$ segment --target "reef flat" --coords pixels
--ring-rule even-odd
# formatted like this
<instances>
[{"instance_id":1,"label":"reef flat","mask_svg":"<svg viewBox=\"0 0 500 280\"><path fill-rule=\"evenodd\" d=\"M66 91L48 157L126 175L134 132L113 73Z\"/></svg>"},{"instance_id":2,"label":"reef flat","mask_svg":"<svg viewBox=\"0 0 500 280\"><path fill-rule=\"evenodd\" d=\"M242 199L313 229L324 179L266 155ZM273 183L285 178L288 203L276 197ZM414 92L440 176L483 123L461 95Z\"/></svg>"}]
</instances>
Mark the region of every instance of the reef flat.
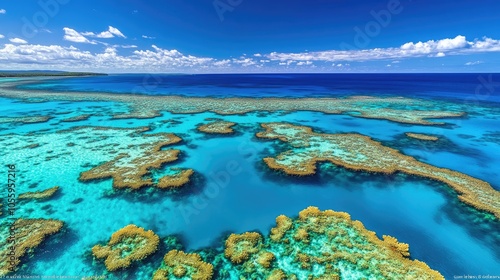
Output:
<instances>
[{"instance_id":1,"label":"reef flat","mask_svg":"<svg viewBox=\"0 0 500 280\"><path fill-rule=\"evenodd\" d=\"M47 122L50 118L49 116L31 116L27 117L0 117L0 123L15 123L30 124Z\"/></svg>"},{"instance_id":2,"label":"reef flat","mask_svg":"<svg viewBox=\"0 0 500 280\"><path fill-rule=\"evenodd\" d=\"M27 192L19 195L18 198L18 199L22 200L24 199L28 200L30 199L39 200L43 200L47 199L51 197L59 190L59 186L55 186L55 187L40 191L32 192Z\"/></svg>"},{"instance_id":3,"label":"reef flat","mask_svg":"<svg viewBox=\"0 0 500 280\"><path fill-rule=\"evenodd\" d=\"M8 82L0 84L0 96L38 102L55 100L76 101L109 101L125 103L130 107L129 112L118 113L114 115L114 119L133 118L152 118L160 116L162 111L181 114L212 112L222 115L242 114L257 111L267 111L271 112L282 111L313 111L331 114L346 114L358 117L383 119L401 123L427 125L436 125L444 123L428 120L440 118L459 117L463 116L465 112L441 110L435 110L435 104L421 100L397 97L384 98L363 96L357 96L346 98L223 98L170 96L150 96L144 95L74 92L70 94L59 92L36 90L24 90L16 88L16 86L34 82L29 80L18 82ZM36 82L40 82L39 78Z\"/></svg>"},{"instance_id":4,"label":"reef flat","mask_svg":"<svg viewBox=\"0 0 500 280\"><path fill-rule=\"evenodd\" d=\"M26 253L32 251L42 243L47 237L60 231L63 226L63 222L58 220L36 219L18 219L11 225L3 224L1 229L0 248L0 276L5 276L21 264L21 260ZM12 251L11 246L15 244L14 248ZM12 241L8 239L12 237ZM14 255L10 255L13 251Z\"/></svg>"},{"instance_id":5,"label":"reef flat","mask_svg":"<svg viewBox=\"0 0 500 280\"><path fill-rule=\"evenodd\" d=\"M131 155L127 153L121 153L112 160L91 169L85 172L82 172L79 179L82 181L87 181L108 178L113 178L113 187L120 189L122 188L139 189L146 186L154 186L152 178L144 179L144 176L150 172L150 169L158 169L163 165L177 160L180 151L174 149L166 150L162 150L163 147L180 142L182 139L172 134L156 134L154 135L144 135L145 138L161 138L158 140L145 143L142 146L143 149L141 153L136 155ZM172 175L166 175L159 179L160 188L178 187L188 182L193 170L178 170L180 171Z\"/></svg>"},{"instance_id":6,"label":"reef flat","mask_svg":"<svg viewBox=\"0 0 500 280\"><path fill-rule=\"evenodd\" d=\"M459 172L437 167L417 161L415 158L402 154L397 150L384 146L368 137L360 134L334 134L314 133L310 127L293 125L286 123L268 123L261 125L266 131L257 133L257 137L267 139L278 139L289 144L293 149L281 153L275 157L265 157L264 161L270 169L280 170L288 174L302 176L311 175L316 172L316 163L326 161L350 169L370 172L390 174L398 171L408 174L428 178L445 183L456 191L461 201L476 208L493 214L500 220L500 193L491 187L488 183Z\"/></svg>"},{"instance_id":7,"label":"reef flat","mask_svg":"<svg viewBox=\"0 0 500 280\"><path fill-rule=\"evenodd\" d=\"M211 122L206 124L201 125L197 127L198 131L209 134L231 134L235 131L231 128L236 125L236 124L237 123L220 120L215 120Z\"/></svg>"},{"instance_id":8,"label":"reef flat","mask_svg":"<svg viewBox=\"0 0 500 280\"><path fill-rule=\"evenodd\" d=\"M409 133L405 133L406 136L410 138L427 141L436 141L440 139L436 136L429 135L418 133L413 133L407 132Z\"/></svg>"}]
</instances>

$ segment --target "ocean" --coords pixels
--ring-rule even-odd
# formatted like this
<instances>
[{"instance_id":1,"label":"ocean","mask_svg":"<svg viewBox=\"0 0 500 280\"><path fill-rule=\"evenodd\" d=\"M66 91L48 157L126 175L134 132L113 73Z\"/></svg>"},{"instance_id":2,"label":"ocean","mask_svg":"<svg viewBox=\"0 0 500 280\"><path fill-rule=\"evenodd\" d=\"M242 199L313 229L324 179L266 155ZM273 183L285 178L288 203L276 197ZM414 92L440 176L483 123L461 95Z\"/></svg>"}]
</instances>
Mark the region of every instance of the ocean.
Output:
<instances>
[{"instance_id":1,"label":"ocean","mask_svg":"<svg viewBox=\"0 0 500 280\"><path fill-rule=\"evenodd\" d=\"M114 232L130 223L152 230L162 238L176 236L186 252L221 250L229 233L257 231L267 237L278 215L297 217L299 212L309 206L346 212L380 237L390 235L409 245L410 257L424 262L448 279L469 275L500 275L500 221L491 214L477 210L459 200L456 193L442 182L399 172L387 174L351 170L331 163L319 163L316 174L302 177L292 176L269 168L262 160L290 149L285 143L256 137L263 123L282 122L310 127L316 132L328 134L354 133L363 135L427 164L460 172L488 183L497 192L500 188L500 74L243 74L198 75L114 74L105 76L47 79L0 79L0 153L3 164L16 164L18 177L16 194L43 190L57 185L61 188L55 196L47 200L18 201L15 218L57 218L65 223L63 231L50 238L22 260L23 265L13 275L104 275L116 279L149 279L160 264L166 247L126 271L108 272L102 262L93 259L91 249L94 245L106 243ZM326 113L313 107L299 110L250 111L230 114L205 111L184 113L161 111L159 116L120 118L112 117L132 110L126 96L175 96L204 99L253 98L260 101L311 98L315 99L332 98L348 99L358 95L379 98L400 97L422 101L431 109L466 112L464 116L430 119L445 123L438 125L400 122L385 118L367 118L352 112ZM81 173L113 159L120 153L128 153L132 157L141 151L138 147L150 143L146 135L173 133L184 140L169 147L180 151L179 159L154 170L145 177L155 179L175 171L177 167L194 170L195 174L190 183L176 191L164 191L151 186L136 190L114 188L112 179L80 181ZM235 123L235 133L228 135L206 135L195 128L213 118ZM424 141L404 136L408 132L438 136L439 141ZM386 105L374 105L367 101L363 110L384 109ZM142 126L150 129L139 136L137 132ZM417 105L405 105L407 110L418 110ZM49 117L36 121L25 119L35 117ZM4 207L3 221L10 219ZM58 95L44 99L50 92ZM107 127L103 131L94 127Z\"/></svg>"}]
</instances>

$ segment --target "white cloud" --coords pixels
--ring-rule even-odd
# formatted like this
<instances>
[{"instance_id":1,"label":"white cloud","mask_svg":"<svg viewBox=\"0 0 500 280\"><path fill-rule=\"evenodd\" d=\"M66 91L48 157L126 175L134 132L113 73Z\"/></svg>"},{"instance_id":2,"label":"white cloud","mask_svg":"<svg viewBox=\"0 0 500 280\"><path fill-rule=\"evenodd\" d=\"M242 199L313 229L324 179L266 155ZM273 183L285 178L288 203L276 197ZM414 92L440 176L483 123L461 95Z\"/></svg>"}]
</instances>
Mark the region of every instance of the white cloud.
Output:
<instances>
[{"instance_id":1,"label":"white cloud","mask_svg":"<svg viewBox=\"0 0 500 280\"><path fill-rule=\"evenodd\" d=\"M137 46L135 45L122 45L119 47L127 49L130 48L137 48Z\"/></svg>"},{"instance_id":2,"label":"white cloud","mask_svg":"<svg viewBox=\"0 0 500 280\"><path fill-rule=\"evenodd\" d=\"M251 58L242 57L239 59L233 59L233 61L232 62L236 64L240 64L241 66L246 67L258 64Z\"/></svg>"},{"instance_id":3,"label":"white cloud","mask_svg":"<svg viewBox=\"0 0 500 280\"><path fill-rule=\"evenodd\" d=\"M98 33L97 34L93 32L82 32L81 35L86 36L100 38L106 39L109 38L119 37L126 38L126 37L121 31L114 27L110 26L109 25L108 30Z\"/></svg>"},{"instance_id":4,"label":"white cloud","mask_svg":"<svg viewBox=\"0 0 500 280\"><path fill-rule=\"evenodd\" d=\"M362 66L361 62L374 61L383 61L386 66L397 67L397 63L403 59L413 57L423 57L423 59L435 59L442 54L447 56L454 55L468 55L481 52L500 52L500 40L485 38L468 41L458 35L458 38L405 44L399 47L361 50L353 50L293 53L279 53L263 54L259 57L254 54L249 57L244 55L237 58L220 58L202 57L186 54L174 49L163 49L155 45L145 49L139 48L135 45L113 45L90 40L76 30L65 27L64 39L71 42L80 43L100 44L104 45L101 50L91 52L83 47L51 45L35 45L13 38L9 44L0 45L0 65L6 69L45 69L54 68L77 71L130 72L206 72L235 70L244 72L258 70L268 66L270 71L275 71L281 69L306 69L299 67L309 65L307 69L317 67L323 67L317 69L350 69ZM471 60L464 65L475 65L483 62ZM350 67L350 61L356 61L356 67Z\"/></svg>"},{"instance_id":5,"label":"white cloud","mask_svg":"<svg viewBox=\"0 0 500 280\"><path fill-rule=\"evenodd\" d=\"M25 44L29 43L25 40L20 38L13 38L9 39L10 42L18 44Z\"/></svg>"},{"instance_id":6,"label":"white cloud","mask_svg":"<svg viewBox=\"0 0 500 280\"><path fill-rule=\"evenodd\" d=\"M142 38L149 39L155 39L155 37L151 37L146 35L142 35Z\"/></svg>"},{"instance_id":7,"label":"white cloud","mask_svg":"<svg viewBox=\"0 0 500 280\"><path fill-rule=\"evenodd\" d=\"M82 50L73 46L67 47L55 45L23 45L5 44L0 50L0 64L18 68L22 67L30 69L36 69L35 65L41 68L45 68L49 66L57 67L58 69L79 70L107 71L111 70L115 71L119 70L126 71L132 70L145 72L152 71L160 72L171 71L176 71L180 69L196 69L204 67L213 67L218 61L212 58L200 57L189 55L185 55L176 50L166 50L153 45L151 50L135 50L131 55L125 56L119 54L117 48L113 47L106 47L103 52L97 53ZM219 63L221 64L228 63L226 60Z\"/></svg>"},{"instance_id":8,"label":"white cloud","mask_svg":"<svg viewBox=\"0 0 500 280\"><path fill-rule=\"evenodd\" d=\"M4 9L0 9L0 14L6 14L6 10Z\"/></svg>"},{"instance_id":9,"label":"white cloud","mask_svg":"<svg viewBox=\"0 0 500 280\"><path fill-rule=\"evenodd\" d=\"M65 33L64 37L64 41L65 40L78 43L93 43L90 41L80 33L73 29L66 27L63 28L63 29Z\"/></svg>"},{"instance_id":10,"label":"white cloud","mask_svg":"<svg viewBox=\"0 0 500 280\"><path fill-rule=\"evenodd\" d=\"M483 61L474 61L472 62L468 62L464 64L467 66L469 66L476 65L484 63Z\"/></svg>"},{"instance_id":11,"label":"white cloud","mask_svg":"<svg viewBox=\"0 0 500 280\"><path fill-rule=\"evenodd\" d=\"M301 61L296 64L299 66L310 65L314 64L310 61Z\"/></svg>"},{"instance_id":12,"label":"white cloud","mask_svg":"<svg viewBox=\"0 0 500 280\"><path fill-rule=\"evenodd\" d=\"M214 62L213 64L218 67L227 67L231 66L231 60L227 59L223 60L222 60Z\"/></svg>"},{"instance_id":13,"label":"white cloud","mask_svg":"<svg viewBox=\"0 0 500 280\"><path fill-rule=\"evenodd\" d=\"M485 37L481 39L476 39L472 41L467 41L465 37L460 35L452 39L432 40L425 42L412 42L406 43L399 47L383 48L377 48L361 50L333 50L313 52L291 53L281 53L275 52L265 55L270 60L283 62L294 61L322 61L326 62L347 61L391 60L396 60L406 58L427 56L434 57L442 57L448 55L453 55L484 52L500 52L500 40L497 40Z\"/></svg>"},{"instance_id":14,"label":"white cloud","mask_svg":"<svg viewBox=\"0 0 500 280\"><path fill-rule=\"evenodd\" d=\"M5 36L1 34L0 35L0 39L6 38L5 37Z\"/></svg>"}]
</instances>

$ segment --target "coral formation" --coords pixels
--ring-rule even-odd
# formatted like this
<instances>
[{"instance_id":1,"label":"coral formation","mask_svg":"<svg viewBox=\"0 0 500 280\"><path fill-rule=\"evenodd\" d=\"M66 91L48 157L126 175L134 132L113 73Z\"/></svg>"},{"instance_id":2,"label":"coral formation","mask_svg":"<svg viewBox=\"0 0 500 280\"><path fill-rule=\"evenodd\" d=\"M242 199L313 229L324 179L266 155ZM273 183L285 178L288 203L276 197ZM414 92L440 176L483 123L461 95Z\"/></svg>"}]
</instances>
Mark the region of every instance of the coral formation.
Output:
<instances>
[{"instance_id":1,"label":"coral formation","mask_svg":"<svg viewBox=\"0 0 500 280\"><path fill-rule=\"evenodd\" d=\"M431 179L445 183L455 190L458 194L458 198L463 202L481 210L489 212L500 218L500 193L491 187L488 183L459 172L437 167L421 162L410 156L403 155L397 150L384 146L368 137L360 134L334 134L314 133L310 127L292 125L287 123L269 123L261 125L266 131L257 133L256 137L270 139L278 139L289 144L293 149L281 153L274 158L270 157L264 158L264 162L272 169L281 170L287 174L302 176L316 174L316 163L327 161L352 170L391 174L397 171Z\"/></svg>"},{"instance_id":2,"label":"coral formation","mask_svg":"<svg viewBox=\"0 0 500 280\"><path fill-rule=\"evenodd\" d=\"M98 259L105 259L104 263L108 271L113 271L129 267L132 262L142 260L152 254L157 250L159 243L159 237L151 230L146 231L146 230L135 225L128 225L123 228L113 233L110 240L106 246L96 245L92 248L93 255Z\"/></svg>"},{"instance_id":3,"label":"coral formation","mask_svg":"<svg viewBox=\"0 0 500 280\"><path fill-rule=\"evenodd\" d=\"M49 116L32 116L30 117L0 117L0 123L17 123L28 124L41 123L49 121L52 118Z\"/></svg>"},{"instance_id":4,"label":"coral formation","mask_svg":"<svg viewBox=\"0 0 500 280\"><path fill-rule=\"evenodd\" d=\"M29 199L42 200L47 199L54 195L59 189L59 186L57 186L41 191L31 192L27 192L19 195L18 199L22 200L23 199Z\"/></svg>"},{"instance_id":5,"label":"coral formation","mask_svg":"<svg viewBox=\"0 0 500 280\"><path fill-rule=\"evenodd\" d=\"M262 237L259 233L253 232L247 232L242 234L231 234L227 239L225 243L225 256L233 262L233 263L238 264L244 262L249 259L251 254L258 252L257 245L262 241Z\"/></svg>"},{"instance_id":6,"label":"coral formation","mask_svg":"<svg viewBox=\"0 0 500 280\"><path fill-rule=\"evenodd\" d=\"M195 172L191 169L187 169L185 170L181 170L177 173L172 175L168 175L164 176L158 180L158 182L156 186L161 189L173 189L178 188L183 186L189 182L191 175Z\"/></svg>"},{"instance_id":7,"label":"coral formation","mask_svg":"<svg viewBox=\"0 0 500 280\"><path fill-rule=\"evenodd\" d=\"M20 265L22 257L28 252L30 252L40 245L47 237L60 231L63 226L63 222L61 221L48 219L18 219L12 224L4 224L1 229L0 248L0 276L4 276L13 271Z\"/></svg>"},{"instance_id":8,"label":"coral formation","mask_svg":"<svg viewBox=\"0 0 500 280\"><path fill-rule=\"evenodd\" d=\"M231 134L235 132L232 128L236 123L220 120L216 120L210 123L201 125L197 127L198 131L210 134Z\"/></svg>"},{"instance_id":9,"label":"coral formation","mask_svg":"<svg viewBox=\"0 0 500 280\"><path fill-rule=\"evenodd\" d=\"M298 218L292 219L282 215L276 219L276 226L272 229L268 238L263 238L258 232L248 232L241 234L232 234L227 238L225 243L224 258L215 255L213 264L218 273L218 279L317 279L414 279L444 279L440 273L432 269L421 261L409 259L409 246L393 237L384 235L383 240L379 239L375 233L364 228L361 222L352 220L349 214L330 210L322 211L315 207L308 207L299 213ZM177 277L183 274L185 270L179 269L179 275L175 274L175 267L171 267L171 273Z\"/></svg>"},{"instance_id":10,"label":"coral formation","mask_svg":"<svg viewBox=\"0 0 500 280\"><path fill-rule=\"evenodd\" d=\"M74 122L81 121L89 119L92 115L90 114L82 114L84 115L80 115L63 119L62 122Z\"/></svg>"},{"instance_id":11,"label":"coral formation","mask_svg":"<svg viewBox=\"0 0 500 280\"><path fill-rule=\"evenodd\" d=\"M225 98L170 96L157 96L122 94L115 94L80 92L74 92L70 95L62 92L52 92L40 90L27 90L15 88L15 86L32 82L27 80L1 84L0 96L28 100L34 99L45 100L90 101L107 101L127 103L131 111L117 114L113 118L153 118L161 115L160 111L167 111L173 113L199 113L209 111L223 115L242 114L257 111L267 111L271 112L284 111L315 111L330 114L347 114L357 117L384 119L402 123L429 125L441 124L428 119L455 117L463 116L464 112L458 112L442 110L436 110L435 103L414 99L397 97L385 98L379 98L364 96L357 96L346 98Z\"/></svg>"},{"instance_id":12,"label":"coral formation","mask_svg":"<svg viewBox=\"0 0 500 280\"><path fill-rule=\"evenodd\" d=\"M199 254L194 253L188 254L182 251L176 250L170 250L164 257L162 266L154 273L153 279L156 280L169 279L172 275L178 278L198 280L208 280L212 279L213 271L213 265L203 261Z\"/></svg>"},{"instance_id":13,"label":"coral formation","mask_svg":"<svg viewBox=\"0 0 500 280\"><path fill-rule=\"evenodd\" d=\"M112 160L91 169L80 174L80 180L85 181L108 178L113 178L113 187L120 189L121 188L139 189L146 186L154 186L153 178L144 178L145 175L149 173L152 168L159 169L165 164L177 160L180 150L162 150L162 147L180 142L182 139L173 134L156 134L154 135L148 135L143 137L161 138L152 143L144 143L140 154L132 155L125 153L121 153ZM179 173L161 178L159 184L159 188L178 187L188 182L190 175L194 172L191 170L184 170Z\"/></svg>"},{"instance_id":14,"label":"coral formation","mask_svg":"<svg viewBox=\"0 0 500 280\"><path fill-rule=\"evenodd\" d=\"M405 136L412 138L420 140L429 141L435 141L439 140L439 138L435 136L423 134L417 133L413 133L409 132L404 134L407 135Z\"/></svg>"}]
</instances>

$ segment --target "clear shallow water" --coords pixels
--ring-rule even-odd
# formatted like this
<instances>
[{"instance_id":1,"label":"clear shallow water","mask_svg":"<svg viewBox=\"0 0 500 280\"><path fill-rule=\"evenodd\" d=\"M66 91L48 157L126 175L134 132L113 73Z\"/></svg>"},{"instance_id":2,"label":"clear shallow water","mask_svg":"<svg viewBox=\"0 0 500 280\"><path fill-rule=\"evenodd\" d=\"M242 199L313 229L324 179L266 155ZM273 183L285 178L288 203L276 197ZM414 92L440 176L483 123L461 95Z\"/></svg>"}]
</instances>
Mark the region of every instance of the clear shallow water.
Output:
<instances>
[{"instance_id":1,"label":"clear shallow water","mask_svg":"<svg viewBox=\"0 0 500 280\"><path fill-rule=\"evenodd\" d=\"M495 101L499 96L491 94L492 102L468 107L468 118L445 120L449 125L435 127L399 124L394 122L312 112L272 113L250 113L245 115L221 116L211 113L176 115L165 112L161 118L111 120L112 113L126 111L126 105L107 102L59 102L27 103L0 98L1 117L48 115L52 117L48 122L34 124L0 123L1 134L10 140L2 143L2 162L16 162L21 177L18 192L41 190L58 184L62 191L51 201L22 203L17 213L20 217L53 218L66 221L68 231L36 250L37 254L17 273L22 274L37 274L98 275L104 272L103 263L93 263L89 250L94 244L106 242L113 232L130 223L153 230L162 237L174 234L180 236L187 251L212 246L220 247L226 233L258 230L266 235L279 214L291 216L310 205L349 213L380 237L384 234L395 236L401 241L409 243L411 256L425 262L449 279L457 275L500 275L500 226L460 203L447 186L428 180L402 175L386 176L352 172L326 164L321 165L319 174L310 178L295 178L271 172L261 161L263 157L276 155L280 147L269 141L258 140L253 135L260 130L258 123L282 121L311 126L320 131L330 133L358 132L371 137L429 164L456 170L489 182L496 189L500 189L500 142L498 138L500 113ZM176 133L186 141L174 147L184 152L180 161L171 165L194 169L201 177L177 195L149 188L137 192L113 191L111 180L85 183L78 181L79 173L114 157L99 150L67 148L66 143L72 141L78 144L87 141L69 133L55 133L78 126L103 126L121 128L151 127L149 134L163 132ZM451 91L455 100L464 100L473 95L466 89L474 89L474 75L446 77L424 76L420 81L414 77L395 80L391 77L367 76L358 80L333 75L295 79L287 75L265 76L252 75L248 78L199 75L199 81L190 76L162 76L166 80L152 94L180 93L184 94L228 96L289 96L371 94L379 93L424 98L432 92L444 90L433 97L448 98ZM130 85L140 86L140 76L116 76L56 80L57 90L80 90L130 92ZM209 137L196 131L196 126L210 116L236 122L238 134L226 137ZM158 266L163 252L159 252L131 272L114 274L116 278L147 279ZM408 131L434 134L444 138L436 143L427 143L406 138L402 135ZM12 150L12 142L22 142L30 137L45 145L35 150L24 149ZM71 123L60 120L88 113L95 114L87 120ZM131 140L123 133L116 133L111 141L118 139L125 145ZM54 88L51 82L29 87ZM47 160L46 155L61 154L57 159ZM163 123L171 119L179 120L179 124ZM99 134L88 133L91 140ZM228 168L236 171L228 176Z\"/></svg>"}]
</instances>

